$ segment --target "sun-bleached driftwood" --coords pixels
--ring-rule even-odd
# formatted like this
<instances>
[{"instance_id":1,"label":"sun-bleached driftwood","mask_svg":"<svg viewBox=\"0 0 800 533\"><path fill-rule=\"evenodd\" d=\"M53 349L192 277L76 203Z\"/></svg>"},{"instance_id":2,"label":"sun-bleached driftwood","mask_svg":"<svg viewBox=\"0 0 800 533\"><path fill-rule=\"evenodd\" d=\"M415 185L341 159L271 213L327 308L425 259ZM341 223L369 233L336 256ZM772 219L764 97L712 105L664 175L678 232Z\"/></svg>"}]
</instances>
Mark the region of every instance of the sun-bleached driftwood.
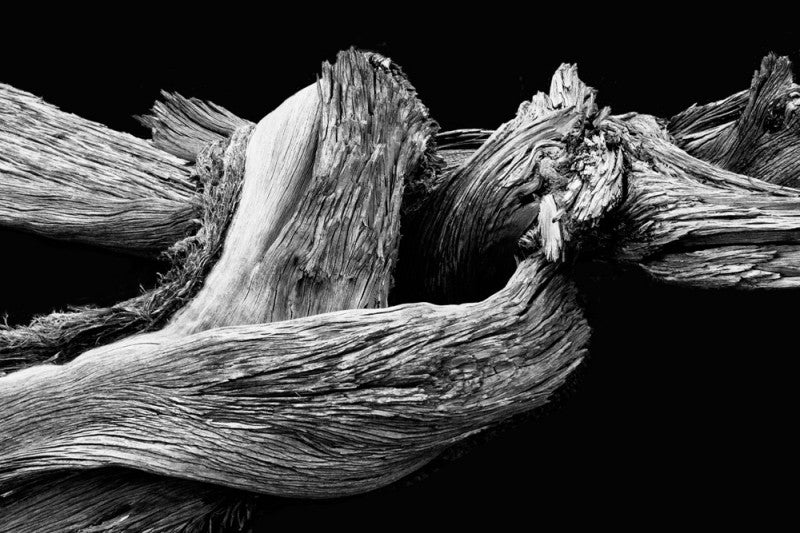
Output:
<instances>
[{"instance_id":1,"label":"sun-bleached driftwood","mask_svg":"<svg viewBox=\"0 0 800 533\"><path fill-rule=\"evenodd\" d=\"M182 160L157 148L151 143L128 134L113 131L101 125L61 111L26 92L0 83L0 225L58 239L79 241L136 253L157 254L191 233L201 209L191 178L191 168Z\"/></svg>"},{"instance_id":2,"label":"sun-bleached driftwood","mask_svg":"<svg viewBox=\"0 0 800 533\"><path fill-rule=\"evenodd\" d=\"M223 107L210 102L205 102L196 98L186 98L179 94L162 91L162 100L157 101L150 113L136 118L145 126L151 130L153 144L164 151L188 161L196 161L198 154L208 145L228 138L239 128L254 125L250 121L238 117Z\"/></svg>"},{"instance_id":3,"label":"sun-bleached driftwood","mask_svg":"<svg viewBox=\"0 0 800 533\"><path fill-rule=\"evenodd\" d=\"M386 305L391 267L396 255L400 203L406 180L422 162L434 126L423 107L398 79L388 72L373 73L374 67L359 53L342 54L334 67L324 66L322 80L294 96L257 125L247 145L242 197L229 229L224 251L206 280L203 288L160 332L131 338L106 348L115 352L127 342L165 344L195 332L222 325L260 323L334 310ZM106 477L93 481L84 478L81 490L112 501L128 498L127 493L169 494L173 502L182 493L187 504L174 507L168 523L190 522L215 513L226 493L212 497L213 490L199 503L192 486L179 481L146 479L137 484L109 487ZM128 509L125 527L141 527L148 507ZM7 516L18 516L11 508Z\"/></svg>"},{"instance_id":4,"label":"sun-bleached driftwood","mask_svg":"<svg viewBox=\"0 0 800 533\"><path fill-rule=\"evenodd\" d=\"M200 229L193 234L172 244L166 251L171 267L165 274L161 275L157 286L135 297L106 308L86 308L75 311L59 312L37 317L30 325L12 328L0 326L0 375L43 362L58 363L67 362L88 349L139 332L161 328L172 315L195 295L202 285L209 270L219 256L229 224L238 204L244 172L245 152L253 127L246 125L233 132L229 138L210 143L199 155L195 170L200 186L202 206Z\"/></svg>"},{"instance_id":5,"label":"sun-bleached driftwood","mask_svg":"<svg viewBox=\"0 0 800 533\"><path fill-rule=\"evenodd\" d=\"M784 61L768 57L750 90L683 121L666 122L635 113L617 116L598 106L596 92L579 80L575 66L563 65L554 75L550 91L522 104L516 118L494 132L467 130L438 134L410 84L390 61L377 55L348 52L324 68L321 82L299 92L255 126L216 106L171 95L144 120L152 129L156 148L195 163L206 200L201 230L188 240L190 263L165 285L148 323L113 315L109 331L87 313L73 323L83 338L54 335L41 354L72 346L69 355L0 377L0 507L0 527L17 531L162 531L203 529L219 523L236 525L253 504L237 491L317 497L360 492L382 486L427 462L447 446L509 416L541 404L584 357L589 333L569 278L571 262L600 258L638 267L667 282L704 287L781 288L800 284L800 192L768 182L790 183L797 109L786 83ZM58 325L44 318L38 330L15 329L0 333L0 351L12 370L53 357L31 357L13 340L24 337L31 347ZM481 302L480 280L515 270L507 284ZM707 129L722 149L706 151L686 139ZM49 513L33 523L25 518L46 500ZM755 149L757 160L731 156L744 145ZM750 124L769 124L768 134L748 135ZM413 303L386 308L394 274L394 299ZM85 338L101 346L84 352ZM215 212L219 194L227 208ZM105 337L85 325L96 323Z\"/></svg>"},{"instance_id":6,"label":"sun-bleached driftwood","mask_svg":"<svg viewBox=\"0 0 800 533\"><path fill-rule=\"evenodd\" d=\"M540 404L582 358L589 333L569 283L539 259L526 259L505 289L481 303L439 307L429 304L410 304L386 310L351 310L268 324L219 328L159 343L152 336L89 351L69 364L34 367L6 376L0 395L5 407L0 417L5 433L0 469L0 484L42 471L115 465L268 493L297 496L330 496L354 493L384 485L428 461L445 446L499 419ZM103 417L108 405L117 406L114 421Z\"/></svg>"},{"instance_id":7,"label":"sun-bleached driftwood","mask_svg":"<svg viewBox=\"0 0 800 533\"><path fill-rule=\"evenodd\" d=\"M679 146L691 154L729 170L773 183L795 187L800 185L800 85L794 83L791 63L787 58L771 54L762 61L760 69L754 74L750 89L731 96L721 101L701 106L694 106L670 119L669 129Z\"/></svg>"}]
</instances>

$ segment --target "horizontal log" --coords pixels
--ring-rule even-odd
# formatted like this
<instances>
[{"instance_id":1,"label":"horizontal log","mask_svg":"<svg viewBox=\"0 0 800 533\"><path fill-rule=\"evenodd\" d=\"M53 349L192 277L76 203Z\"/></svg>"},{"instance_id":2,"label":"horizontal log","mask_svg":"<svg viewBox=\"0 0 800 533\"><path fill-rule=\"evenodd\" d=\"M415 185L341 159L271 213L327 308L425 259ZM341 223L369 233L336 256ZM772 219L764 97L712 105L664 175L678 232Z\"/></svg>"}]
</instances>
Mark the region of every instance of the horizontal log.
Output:
<instances>
[{"instance_id":1,"label":"horizontal log","mask_svg":"<svg viewBox=\"0 0 800 533\"><path fill-rule=\"evenodd\" d=\"M263 325L218 328L179 339L164 340L156 332L88 352L65 366L41 365L0 378L0 428L0 486L39 472L62 468L81 469L113 465L265 493L320 498L355 493L385 485L429 460L445 447L490 424L542 404L584 356L589 332L570 282L537 259L524 260L505 289L483 302L453 306L411 304L389 309L343 311Z\"/></svg>"},{"instance_id":2,"label":"horizontal log","mask_svg":"<svg viewBox=\"0 0 800 533\"><path fill-rule=\"evenodd\" d=\"M130 135L113 131L101 125L61 111L30 94L0 83L0 225L49 237L99 245L130 253L157 254L190 234L196 225L194 221L201 212L201 204L191 177L192 169L186 162L155 147L149 142Z\"/></svg>"},{"instance_id":3,"label":"horizontal log","mask_svg":"<svg viewBox=\"0 0 800 533\"><path fill-rule=\"evenodd\" d=\"M650 116L630 113L596 120L581 142L570 142L568 151L550 156L561 179L552 181L558 186L544 188L533 240L528 240L527 246L541 246L549 260L571 262L580 258L636 265L665 281L698 287L787 288L800 285L794 268L785 268L785 261L800 250L800 191L733 173L694 157L675 146L661 122ZM555 164L565 158L566 164Z\"/></svg>"}]
</instances>

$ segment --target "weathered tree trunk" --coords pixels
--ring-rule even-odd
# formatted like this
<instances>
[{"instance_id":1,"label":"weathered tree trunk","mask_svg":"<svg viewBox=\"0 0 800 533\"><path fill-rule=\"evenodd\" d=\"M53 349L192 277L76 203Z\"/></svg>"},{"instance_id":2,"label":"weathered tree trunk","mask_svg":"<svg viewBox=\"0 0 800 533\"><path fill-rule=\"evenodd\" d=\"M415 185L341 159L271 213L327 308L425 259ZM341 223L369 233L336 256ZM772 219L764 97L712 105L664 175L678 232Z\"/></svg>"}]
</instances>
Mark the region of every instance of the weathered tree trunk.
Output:
<instances>
[{"instance_id":1,"label":"weathered tree trunk","mask_svg":"<svg viewBox=\"0 0 800 533\"><path fill-rule=\"evenodd\" d=\"M322 81L301 91L255 126L216 106L169 95L144 122L153 128L155 146L135 141L161 157L194 161L198 187L175 201L201 219L199 231L141 249L170 248L174 265L159 287L112 308L46 316L28 327L0 331L0 404L0 528L16 531L165 531L202 529L214 523L236 525L250 508L241 492L317 497L356 493L382 486L423 465L447 446L508 417L541 404L583 358L590 334L569 279L570 262L600 258L642 268L664 281L702 287L782 288L800 286L800 192L780 186L799 183L798 110L788 61L768 56L749 90L718 104L690 109L668 124L638 113L616 116L597 106L595 92L578 79L576 67L565 65L556 72L550 90L521 105L517 117L494 132L463 130L434 136L435 126L398 68L380 56L347 52L323 70ZM115 247L115 236L93 241L79 231L57 235ZM49 512L33 523L28 516L46 500ZM37 180L59 180L59 176L29 169ZM107 187L117 182L98 173L88 176ZM408 304L386 308L393 275L396 281L391 300ZM503 288L481 282L511 276ZM33 152L14 164L32 169ZM38 205L35 197L19 196L20 205Z\"/></svg>"}]
</instances>

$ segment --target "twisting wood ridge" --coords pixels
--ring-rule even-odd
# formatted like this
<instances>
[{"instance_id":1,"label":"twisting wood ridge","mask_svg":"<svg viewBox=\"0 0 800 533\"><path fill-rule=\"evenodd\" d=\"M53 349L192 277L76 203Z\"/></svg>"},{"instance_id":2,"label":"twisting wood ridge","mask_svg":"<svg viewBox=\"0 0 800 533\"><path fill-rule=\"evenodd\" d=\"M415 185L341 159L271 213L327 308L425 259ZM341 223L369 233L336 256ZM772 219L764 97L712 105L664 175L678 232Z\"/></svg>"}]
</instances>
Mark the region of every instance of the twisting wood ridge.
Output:
<instances>
[{"instance_id":1,"label":"twisting wood ridge","mask_svg":"<svg viewBox=\"0 0 800 533\"><path fill-rule=\"evenodd\" d=\"M800 286L800 192L785 186L800 184L800 109L788 59L767 56L749 89L717 103L689 109L668 122L636 113L614 116L568 64L557 69L549 90L520 105L517 116L495 131L468 130L440 133L402 71L386 57L350 50L324 66L319 82L304 88L255 125L213 104L169 94L142 121L152 129L153 143L131 138L61 112L12 87L0 90L0 110L23 109L0 130L0 188L14 195L0 206L0 223L24 230L147 253L168 249L172 267L157 287L114 307L49 315L25 327L0 330L0 434L0 529L22 533L176 531L243 528L259 494L324 498L379 488L424 465L448 446L513 415L541 405L585 356L590 333L569 275L574 261L601 259L636 266L665 281L699 287L779 288ZM157 197L158 217L147 211L111 212L120 197L129 209ZM51 227L63 217L79 221L60 234ZM96 212L76 209L84 197L100 205ZM41 152L32 148L33 132L44 132ZM44 183L50 184L47 200L30 191ZM99 217L105 229L96 235L89 228Z\"/></svg>"},{"instance_id":2,"label":"twisting wood ridge","mask_svg":"<svg viewBox=\"0 0 800 533\"><path fill-rule=\"evenodd\" d=\"M269 324L220 328L159 344L144 339L88 352L68 365L27 369L7 377L0 396L6 406L0 420L7 431L0 463L0 483L58 468L83 468L116 465L269 493L296 496L330 496L359 492L386 484L432 458L443 447L501 418L540 404L582 358L589 334L570 284L540 260L527 259L503 291L480 303L439 307L428 304L410 304L387 310L337 312ZM110 404L116 406L115 420L110 424L102 414Z\"/></svg>"}]
</instances>

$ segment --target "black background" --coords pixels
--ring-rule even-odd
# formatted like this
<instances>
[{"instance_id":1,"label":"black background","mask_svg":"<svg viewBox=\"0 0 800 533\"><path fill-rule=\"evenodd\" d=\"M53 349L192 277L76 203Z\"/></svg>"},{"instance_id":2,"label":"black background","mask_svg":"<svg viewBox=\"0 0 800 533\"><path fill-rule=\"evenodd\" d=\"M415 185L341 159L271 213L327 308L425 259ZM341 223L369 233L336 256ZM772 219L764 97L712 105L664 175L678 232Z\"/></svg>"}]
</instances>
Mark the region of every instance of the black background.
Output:
<instances>
[{"instance_id":1,"label":"black background","mask_svg":"<svg viewBox=\"0 0 800 533\"><path fill-rule=\"evenodd\" d=\"M274 499L266 502L257 530L280 527L385 525L393 524L469 526L486 519L527 526L554 519L567 526L579 521L647 526L712 524L753 517L764 520L789 505L796 478L796 377L798 291L771 293L703 292L660 286L642 277L606 269L579 274L594 335L590 357L548 406L454 450L418 475L371 495L319 502ZM352 45L381 52L401 64L443 130L467 127L494 128L514 115L519 102L548 87L550 76L562 61L578 63L582 79L599 90L599 102L616 112L637 111L667 117L693 104L719 99L747 87L762 56L772 50L798 60L799 32L775 24L791 15L765 10L744 17L738 26L714 20L691 23L654 13L638 21L622 20L564 5L559 13L511 12L465 23L455 17L431 21L421 12L406 9L377 14L350 28L308 8L308 14L210 16L202 22L180 18L164 22L158 11L140 20L119 12L112 23L61 24L47 29L28 18L17 19L15 35L6 34L0 81L37 94L65 110L141 136L148 134L131 116L148 111L161 88L213 101L256 121L295 91L314 81L321 61ZM32 315L79 304L110 304L153 284L160 263L0 230L0 306L11 324L25 323ZM317 19L319 27L305 24L308 18Z\"/></svg>"}]
</instances>

